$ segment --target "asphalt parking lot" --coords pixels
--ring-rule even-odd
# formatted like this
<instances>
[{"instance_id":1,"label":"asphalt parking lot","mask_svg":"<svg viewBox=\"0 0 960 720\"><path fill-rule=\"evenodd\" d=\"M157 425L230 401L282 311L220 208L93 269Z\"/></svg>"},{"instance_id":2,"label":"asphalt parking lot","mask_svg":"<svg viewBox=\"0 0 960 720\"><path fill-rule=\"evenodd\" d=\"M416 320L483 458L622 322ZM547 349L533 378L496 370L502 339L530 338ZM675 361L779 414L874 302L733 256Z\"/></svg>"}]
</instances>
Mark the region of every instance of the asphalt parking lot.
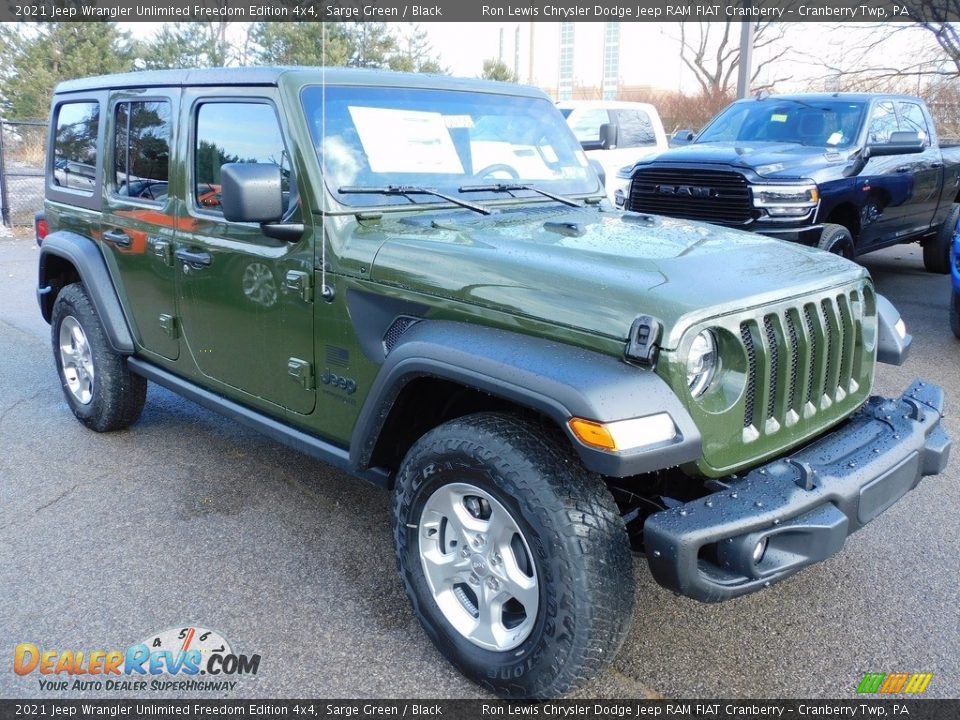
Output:
<instances>
[{"instance_id":1,"label":"asphalt parking lot","mask_svg":"<svg viewBox=\"0 0 960 720\"><path fill-rule=\"evenodd\" d=\"M57 650L122 649L158 631L189 625L215 629L238 651L261 654L259 674L241 679L234 691L190 697L476 697L481 692L443 661L413 617L397 576L391 542L388 494L355 481L151 385L145 414L129 431L106 435L91 433L74 420L61 396L49 346L49 328L40 317L34 297L37 250L31 239L0 238L0 697L78 697L77 693L40 691L36 673L22 678L12 672L14 646L26 642ZM762 593L719 605L704 605L669 594L654 583L642 558L635 558L636 612L629 640L610 668L580 694L585 697L851 697L864 672L933 672L926 696L960 698L960 541L958 537L960 453L956 452L945 474L927 480L884 515L848 541L842 553ZM960 343L951 334L947 318L949 278L923 272L919 246L900 246L863 258L880 291L895 302L914 337L913 354L905 367L878 367L876 392L896 395L917 376L945 387L949 412L960 403ZM956 413L945 419L951 437L960 438Z\"/></svg>"}]
</instances>

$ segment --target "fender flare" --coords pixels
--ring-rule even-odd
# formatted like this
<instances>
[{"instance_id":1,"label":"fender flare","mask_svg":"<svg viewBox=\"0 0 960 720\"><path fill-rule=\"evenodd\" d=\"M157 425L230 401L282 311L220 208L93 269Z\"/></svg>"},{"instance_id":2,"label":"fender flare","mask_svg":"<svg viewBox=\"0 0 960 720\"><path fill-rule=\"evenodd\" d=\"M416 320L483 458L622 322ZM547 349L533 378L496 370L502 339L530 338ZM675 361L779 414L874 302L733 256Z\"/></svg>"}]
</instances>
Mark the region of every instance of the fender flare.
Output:
<instances>
[{"instance_id":1,"label":"fender flare","mask_svg":"<svg viewBox=\"0 0 960 720\"><path fill-rule=\"evenodd\" d=\"M666 382L653 372L606 355L565 344L508 331L448 321L422 320L409 327L386 357L357 420L351 443L351 463L361 469L368 467L378 439L400 393L411 380L424 377L443 378L542 413L564 431L588 470L609 476L626 477L693 462L701 457L701 436L688 412ZM584 445L571 432L566 421L575 416L606 423L663 412L670 413L678 432L673 441L625 452L611 452Z\"/></svg>"},{"instance_id":2,"label":"fender flare","mask_svg":"<svg viewBox=\"0 0 960 720\"><path fill-rule=\"evenodd\" d=\"M49 235L43 240L40 250L38 284L37 294L41 312L45 321L51 323L53 306L60 287L54 287L55 272L51 270L51 258L59 258L69 263L77 272L103 325L109 342L113 350L122 354L133 354L135 347L132 335L104 259L98 246L92 239L69 231L57 231Z\"/></svg>"}]
</instances>

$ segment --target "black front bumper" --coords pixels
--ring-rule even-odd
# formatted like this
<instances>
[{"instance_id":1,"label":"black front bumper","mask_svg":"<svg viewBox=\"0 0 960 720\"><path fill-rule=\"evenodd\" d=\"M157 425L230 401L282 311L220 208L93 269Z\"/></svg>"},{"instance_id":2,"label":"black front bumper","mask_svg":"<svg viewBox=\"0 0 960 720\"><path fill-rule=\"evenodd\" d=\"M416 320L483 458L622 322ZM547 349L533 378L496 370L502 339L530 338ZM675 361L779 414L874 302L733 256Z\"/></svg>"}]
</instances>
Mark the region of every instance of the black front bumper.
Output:
<instances>
[{"instance_id":1,"label":"black front bumper","mask_svg":"<svg viewBox=\"0 0 960 720\"><path fill-rule=\"evenodd\" d=\"M732 481L722 491L650 516L644 526L644 541L650 568L657 582L671 590L704 602L717 602L760 590L840 551L847 536L875 518L917 485L922 477L941 473L948 460L950 441L940 423L943 412L943 390L918 380L897 400L873 397L847 423L794 454L751 471L746 477ZM765 550L757 563L754 552L765 543Z\"/></svg>"}]
</instances>

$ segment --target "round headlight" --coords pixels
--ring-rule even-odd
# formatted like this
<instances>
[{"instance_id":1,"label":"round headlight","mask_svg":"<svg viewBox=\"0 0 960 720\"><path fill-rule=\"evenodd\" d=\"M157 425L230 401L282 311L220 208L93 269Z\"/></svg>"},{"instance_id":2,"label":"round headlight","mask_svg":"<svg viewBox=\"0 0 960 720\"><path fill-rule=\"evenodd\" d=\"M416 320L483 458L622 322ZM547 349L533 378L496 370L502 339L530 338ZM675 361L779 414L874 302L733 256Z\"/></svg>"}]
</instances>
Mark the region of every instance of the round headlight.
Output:
<instances>
[{"instance_id":1,"label":"round headlight","mask_svg":"<svg viewBox=\"0 0 960 720\"><path fill-rule=\"evenodd\" d=\"M693 397L698 397L705 392L714 376L717 365L717 346L714 334L709 330L703 330L694 340L689 351L686 365L688 386Z\"/></svg>"}]
</instances>

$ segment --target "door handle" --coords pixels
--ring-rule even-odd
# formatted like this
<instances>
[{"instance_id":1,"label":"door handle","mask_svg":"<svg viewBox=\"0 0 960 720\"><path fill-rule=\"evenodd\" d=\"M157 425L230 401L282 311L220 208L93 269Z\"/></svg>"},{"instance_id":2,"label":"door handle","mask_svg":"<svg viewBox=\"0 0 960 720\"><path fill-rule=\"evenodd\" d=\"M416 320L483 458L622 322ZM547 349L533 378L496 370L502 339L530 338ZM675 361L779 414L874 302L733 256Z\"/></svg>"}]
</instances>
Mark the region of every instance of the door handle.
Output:
<instances>
[{"instance_id":1,"label":"door handle","mask_svg":"<svg viewBox=\"0 0 960 720\"><path fill-rule=\"evenodd\" d=\"M111 230L103 233L102 237L104 241L119 247L130 247L132 244L132 238L121 230Z\"/></svg>"},{"instance_id":2,"label":"door handle","mask_svg":"<svg viewBox=\"0 0 960 720\"><path fill-rule=\"evenodd\" d=\"M930 165L931 168L936 169L943 168L945 163L941 162L932 162Z\"/></svg>"},{"instance_id":3,"label":"door handle","mask_svg":"<svg viewBox=\"0 0 960 720\"><path fill-rule=\"evenodd\" d=\"M899 166L894 170L898 173L906 173L910 171L912 167L908 166Z\"/></svg>"},{"instance_id":4,"label":"door handle","mask_svg":"<svg viewBox=\"0 0 960 720\"><path fill-rule=\"evenodd\" d=\"M181 261L195 267L202 266L208 266L212 264L212 257L208 253L200 251L193 251L181 248L175 251L175 257Z\"/></svg>"}]
</instances>

